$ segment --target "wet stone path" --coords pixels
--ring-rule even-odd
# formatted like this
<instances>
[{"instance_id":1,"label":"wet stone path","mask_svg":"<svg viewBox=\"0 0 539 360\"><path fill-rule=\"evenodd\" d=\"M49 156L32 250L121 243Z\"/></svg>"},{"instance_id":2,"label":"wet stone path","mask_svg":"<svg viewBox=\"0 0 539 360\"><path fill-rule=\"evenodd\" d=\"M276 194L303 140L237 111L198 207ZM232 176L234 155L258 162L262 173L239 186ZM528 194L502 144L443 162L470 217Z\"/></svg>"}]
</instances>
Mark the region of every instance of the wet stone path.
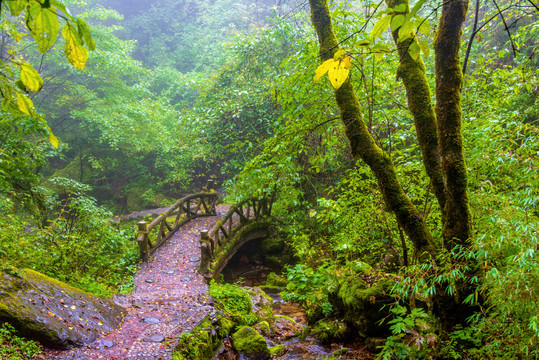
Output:
<instances>
[{"instance_id":1,"label":"wet stone path","mask_svg":"<svg viewBox=\"0 0 539 360\"><path fill-rule=\"evenodd\" d=\"M119 328L89 345L67 351L48 350L40 360L92 360L96 359L117 360L141 360L172 359L172 353L180 335L190 331L203 320L205 316L215 311L206 293L208 288L202 276L197 273L200 257L199 239L201 230L211 230L220 217L227 211L227 207L217 207L217 216L194 219L179 230L159 249L154 254L150 262L143 264L135 276L135 288L131 295L120 295L115 298L116 302L127 309L127 315Z\"/></svg>"}]
</instances>

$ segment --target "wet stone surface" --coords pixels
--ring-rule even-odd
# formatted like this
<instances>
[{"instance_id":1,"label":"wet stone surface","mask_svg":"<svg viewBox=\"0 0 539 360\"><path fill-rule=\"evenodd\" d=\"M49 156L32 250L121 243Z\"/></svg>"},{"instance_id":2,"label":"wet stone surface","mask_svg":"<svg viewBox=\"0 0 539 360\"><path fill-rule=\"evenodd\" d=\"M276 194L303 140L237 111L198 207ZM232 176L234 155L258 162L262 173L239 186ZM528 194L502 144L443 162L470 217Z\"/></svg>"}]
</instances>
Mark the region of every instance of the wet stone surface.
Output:
<instances>
[{"instance_id":1,"label":"wet stone surface","mask_svg":"<svg viewBox=\"0 0 539 360\"><path fill-rule=\"evenodd\" d=\"M115 360L136 360L155 359L171 360L173 350L180 335L190 331L201 322L203 318L212 312L213 306L206 305L209 301L206 294L208 288L202 276L197 273L200 250L199 238L201 229L211 229L220 218L216 216L195 219L185 225L154 253L150 262L141 264L141 268L135 276L133 294L119 296L118 304L124 307L127 313L121 326L115 330L103 336L91 345L67 351L47 350L38 360L64 360L73 359L96 360L100 359ZM153 318L160 321L156 323L148 323L143 320ZM226 212L229 208L225 207L219 211Z\"/></svg>"}]
</instances>

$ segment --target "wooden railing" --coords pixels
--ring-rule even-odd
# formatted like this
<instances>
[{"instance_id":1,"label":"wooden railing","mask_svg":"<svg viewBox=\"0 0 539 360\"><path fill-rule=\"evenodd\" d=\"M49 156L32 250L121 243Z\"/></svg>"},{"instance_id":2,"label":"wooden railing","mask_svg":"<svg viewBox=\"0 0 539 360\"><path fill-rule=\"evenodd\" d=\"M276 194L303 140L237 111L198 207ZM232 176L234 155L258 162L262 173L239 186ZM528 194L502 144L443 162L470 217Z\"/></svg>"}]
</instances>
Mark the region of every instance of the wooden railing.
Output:
<instances>
[{"instance_id":1,"label":"wooden railing","mask_svg":"<svg viewBox=\"0 0 539 360\"><path fill-rule=\"evenodd\" d=\"M248 199L232 206L226 214L214 227L211 231L202 231L200 240L201 256L199 272L203 273L207 272L211 262L222 246L228 243L240 229L250 222L265 218L270 216L274 199L274 194L260 199L254 198Z\"/></svg>"},{"instance_id":2,"label":"wooden railing","mask_svg":"<svg viewBox=\"0 0 539 360\"><path fill-rule=\"evenodd\" d=\"M147 262L150 255L166 241L177 230L183 225L195 218L199 217L216 215L215 207L218 194L209 187L210 191L190 195L178 200L169 208L148 224L144 221L140 221L138 224L139 233L137 239L139 246L140 254L142 261ZM169 223L169 219L173 217L173 222Z\"/></svg>"}]
</instances>

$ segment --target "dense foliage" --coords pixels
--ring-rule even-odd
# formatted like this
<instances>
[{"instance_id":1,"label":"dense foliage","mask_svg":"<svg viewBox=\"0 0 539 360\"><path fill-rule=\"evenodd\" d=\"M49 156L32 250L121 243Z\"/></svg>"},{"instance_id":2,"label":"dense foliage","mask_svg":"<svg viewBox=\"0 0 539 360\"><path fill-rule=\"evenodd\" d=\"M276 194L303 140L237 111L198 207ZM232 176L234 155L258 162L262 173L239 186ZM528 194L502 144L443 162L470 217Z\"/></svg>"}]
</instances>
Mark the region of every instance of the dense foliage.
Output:
<instances>
[{"instance_id":1,"label":"dense foliage","mask_svg":"<svg viewBox=\"0 0 539 360\"><path fill-rule=\"evenodd\" d=\"M459 51L466 69L461 94L463 153L466 160L467 190L472 217L472 234L462 246L447 246L444 231L445 211L439 206L435 186L425 166L414 117L403 82L403 56L423 61L428 84L435 92L435 43L441 3L425 0L410 4L414 16L405 16L402 8L366 1L332 1L331 16L340 51L320 69L319 44L306 9L293 1L232 1L130 1L110 0L64 1L73 14L59 21L78 28L75 50L88 58L82 71L81 59L68 51L63 55L64 40L54 32L55 42L25 26L12 4L26 3L49 16L47 2L29 1L1 2L2 58L0 88L3 97L0 125L0 265L29 267L106 297L130 288L138 259L131 225L112 223L112 212L123 213L170 204L177 196L201 186L209 178L216 179L231 202L277 188L279 195L274 211L279 234L285 238L297 261L285 270L289 283L285 297L308 306L313 319L330 323L343 313L331 295L338 275L352 279L390 275L399 279L393 290L395 303L386 322L392 332L379 358L534 358L539 356L539 268L537 259L539 215L539 140L538 6L532 1L470 4ZM389 156L403 189L441 250L432 258L423 257L388 203L382 182L354 152L333 91L349 81L360 101L363 120L376 145ZM432 312L432 299L441 293L474 309L471 317L457 326L442 329L443 321ZM230 308L243 306L241 290L213 286L212 296L236 294ZM412 43L404 53L391 37L390 29ZM0 330L3 342L17 342L10 327ZM65 15L59 0L49 3Z\"/></svg>"}]
</instances>

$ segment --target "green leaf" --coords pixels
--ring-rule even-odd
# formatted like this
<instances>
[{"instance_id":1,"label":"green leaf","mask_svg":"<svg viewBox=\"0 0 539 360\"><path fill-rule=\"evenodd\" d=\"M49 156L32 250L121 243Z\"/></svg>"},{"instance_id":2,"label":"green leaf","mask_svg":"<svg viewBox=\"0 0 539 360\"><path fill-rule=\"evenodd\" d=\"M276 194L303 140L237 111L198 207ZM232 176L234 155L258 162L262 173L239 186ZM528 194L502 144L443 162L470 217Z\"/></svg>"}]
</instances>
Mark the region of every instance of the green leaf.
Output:
<instances>
[{"instance_id":1,"label":"green leaf","mask_svg":"<svg viewBox=\"0 0 539 360\"><path fill-rule=\"evenodd\" d=\"M70 20L74 21L75 20L70 11L66 7L64 4L57 0L50 0L51 5L52 5L63 12L69 19Z\"/></svg>"},{"instance_id":2,"label":"green leaf","mask_svg":"<svg viewBox=\"0 0 539 360\"><path fill-rule=\"evenodd\" d=\"M414 25L411 21L407 21L399 28L398 37L398 42L401 42L413 36L414 32Z\"/></svg>"},{"instance_id":3,"label":"green leaf","mask_svg":"<svg viewBox=\"0 0 539 360\"><path fill-rule=\"evenodd\" d=\"M28 11L27 10L26 22L30 33L38 45L38 48L41 53L45 53L55 42L59 31L59 22L54 8L44 8L36 1L32 2Z\"/></svg>"},{"instance_id":4,"label":"green leaf","mask_svg":"<svg viewBox=\"0 0 539 360\"><path fill-rule=\"evenodd\" d=\"M89 54L87 49L82 46L82 40L78 32L74 29L73 25L68 23L63 27L62 34L65 39L65 44L64 48L65 56L74 67L80 70L84 69Z\"/></svg>"},{"instance_id":5,"label":"green leaf","mask_svg":"<svg viewBox=\"0 0 539 360\"><path fill-rule=\"evenodd\" d=\"M429 35L431 30L431 27L429 22L428 19L418 18L415 22L416 25L415 26L417 29L417 31L425 35Z\"/></svg>"},{"instance_id":6,"label":"green leaf","mask_svg":"<svg viewBox=\"0 0 539 360\"><path fill-rule=\"evenodd\" d=\"M4 2L9 6L11 16L18 16L25 9L28 4L28 0L12 0Z\"/></svg>"},{"instance_id":7,"label":"green leaf","mask_svg":"<svg viewBox=\"0 0 539 360\"><path fill-rule=\"evenodd\" d=\"M357 41L354 45L354 47L361 47L370 45L371 42L368 40L361 40Z\"/></svg>"},{"instance_id":8,"label":"green leaf","mask_svg":"<svg viewBox=\"0 0 539 360\"><path fill-rule=\"evenodd\" d=\"M410 17L409 17L410 19L414 17L426 1L427 0L419 0L413 7L409 13Z\"/></svg>"},{"instance_id":9,"label":"green leaf","mask_svg":"<svg viewBox=\"0 0 539 360\"><path fill-rule=\"evenodd\" d=\"M21 93L17 93L17 105L19 109L19 110L28 115L30 115L33 108L33 103L31 99L30 99L25 95Z\"/></svg>"},{"instance_id":10,"label":"green leaf","mask_svg":"<svg viewBox=\"0 0 539 360\"><path fill-rule=\"evenodd\" d=\"M347 52L347 51L343 49L339 49L339 50L335 52L333 59L337 61L338 60L342 58Z\"/></svg>"},{"instance_id":11,"label":"green leaf","mask_svg":"<svg viewBox=\"0 0 539 360\"><path fill-rule=\"evenodd\" d=\"M30 91L35 92L40 91L43 85L43 81L38 71L33 68L29 63L22 63L20 69L20 77L22 82L26 88Z\"/></svg>"},{"instance_id":12,"label":"green leaf","mask_svg":"<svg viewBox=\"0 0 539 360\"><path fill-rule=\"evenodd\" d=\"M420 55L420 48L417 42L416 43L415 41L411 43L408 50L410 55L413 59L417 61Z\"/></svg>"},{"instance_id":13,"label":"green leaf","mask_svg":"<svg viewBox=\"0 0 539 360\"><path fill-rule=\"evenodd\" d=\"M391 49L386 45L382 43L378 43L374 45L371 50L373 52L390 53L391 51Z\"/></svg>"},{"instance_id":14,"label":"green leaf","mask_svg":"<svg viewBox=\"0 0 539 360\"><path fill-rule=\"evenodd\" d=\"M426 57L428 57L430 53L430 49L428 41L423 39L418 39L418 43L419 47Z\"/></svg>"},{"instance_id":15,"label":"green leaf","mask_svg":"<svg viewBox=\"0 0 539 360\"><path fill-rule=\"evenodd\" d=\"M404 3L398 5L394 8L394 12L405 12L407 8L407 5Z\"/></svg>"},{"instance_id":16,"label":"green leaf","mask_svg":"<svg viewBox=\"0 0 539 360\"><path fill-rule=\"evenodd\" d=\"M371 34L375 39L381 36L381 35L389 26L391 22L392 15L388 14L381 18L374 26L371 32Z\"/></svg>"},{"instance_id":17,"label":"green leaf","mask_svg":"<svg viewBox=\"0 0 539 360\"><path fill-rule=\"evenodd\" d=\"M393 17L391 21L391 27L392 31L394 31L404 24L405 20L405 16L401 14L398 14Z\"/></svg>"},{"instance_id":18,"label":"green leaf","mask_svg":"<svg viewBox=\"0 0 539 360\"><path fill-rule=\"evenodd\" d=\"M79 34L86 44L89 50L91 51L95 50L95 43L92 37L88 27L85 21L77 17L77 21L76 19Z\"/></svg>"}]
</instances>

